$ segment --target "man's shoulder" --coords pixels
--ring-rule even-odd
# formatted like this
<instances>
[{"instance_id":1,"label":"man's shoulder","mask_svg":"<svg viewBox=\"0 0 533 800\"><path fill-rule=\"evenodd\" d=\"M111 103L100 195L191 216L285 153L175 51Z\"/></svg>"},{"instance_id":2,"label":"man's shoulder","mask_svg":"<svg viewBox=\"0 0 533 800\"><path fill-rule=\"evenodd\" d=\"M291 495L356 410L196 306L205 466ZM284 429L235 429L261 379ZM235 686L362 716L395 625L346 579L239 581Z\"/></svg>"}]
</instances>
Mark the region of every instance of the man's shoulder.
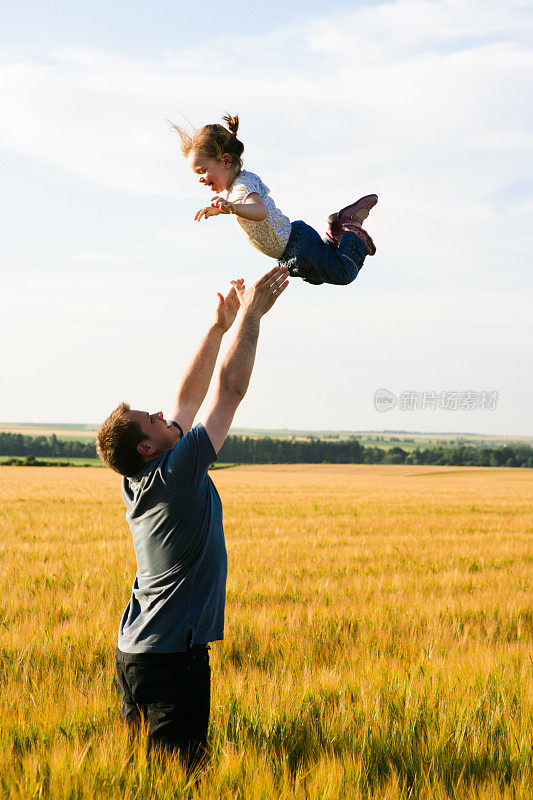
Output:
<instances>
[{"instance_id":1,"label":"man's shoulder","mask_svg":"<svg viewBox=\"0 0 533 800\"><path fill-rule=\"evenodd\" d=\"M147 485L160 485L167 489L185 491L200 480L212 462L216 460L216 453L203 423L198 423L181 438L173 447L168 449L155 463L152 472L148 471L148 478L143 477Z\"/></svg>"},{"instance_id":2,"label":"man's shoulder","mask_svg":"<svg viewBox=\"0 0 533 800\"><path fill-rule=\"evenodd\" d=\"M140 472L130 478L123 478L122 487L123 496L127 506L138 501L142 496L163 494L177 490L185 491L202 478L211 463L216 460L216 453L203 423L198 423L180 439L173 447L166 450L162 455L147 462Z\"/></svg>"}]
</instances>

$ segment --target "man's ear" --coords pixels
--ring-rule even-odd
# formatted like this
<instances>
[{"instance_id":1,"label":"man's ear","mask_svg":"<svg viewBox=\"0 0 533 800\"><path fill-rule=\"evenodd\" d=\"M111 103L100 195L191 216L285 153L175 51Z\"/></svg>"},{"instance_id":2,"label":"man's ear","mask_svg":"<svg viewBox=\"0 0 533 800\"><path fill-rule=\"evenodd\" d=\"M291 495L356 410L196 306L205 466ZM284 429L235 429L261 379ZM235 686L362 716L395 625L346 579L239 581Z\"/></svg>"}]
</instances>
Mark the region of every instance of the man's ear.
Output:
<instances>
[{"instance_id":1,"label":"man's ear","mask_svg":"<svg viewBox=\"0 0 533 800\"><path fill-rule=\"evenodd\" d=\"M143 457L152 456L155 452L155 446L150 442L151 441L147 439L140 442L137 446L137 452L141 454Z\"/></svg>"}]
</instances>

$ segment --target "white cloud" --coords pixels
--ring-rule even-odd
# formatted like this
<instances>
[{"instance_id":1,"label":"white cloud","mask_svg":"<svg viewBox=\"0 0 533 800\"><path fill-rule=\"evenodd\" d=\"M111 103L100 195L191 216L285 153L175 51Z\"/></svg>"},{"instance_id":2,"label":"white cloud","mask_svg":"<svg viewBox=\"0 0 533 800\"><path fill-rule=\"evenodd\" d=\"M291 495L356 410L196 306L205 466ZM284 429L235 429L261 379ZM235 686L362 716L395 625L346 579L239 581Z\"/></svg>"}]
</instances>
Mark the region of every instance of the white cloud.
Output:
<instances>
[{"instance_id":1,"label":"white cloud","mask_svg":"<svg viewBox=\"0 0 533 800\"><path fill-rule=\"evenodd\" d=\"M315 400L305 412L308 426L322 413L321 391L340 397L356 392L357 378L350 375L348 393L336 373L326 388L308 373L316 362L328 363L328 334L334 329L341 359L364 369L369 390L379 385L387 362L422 372L425 379L455 376L457 364L502 375L510 388L516 352L524 359L527 334L518 320L529 319L524 293L533 243L531 234L533 131L532 119L533 15L530 2L465 0L398 0L332 12L254 39L224 34L191 50L150 60L127 58L76 46L42 55L5 56L0 68L3 107L0 119L0 148L64 170L100 186L141 195L156 193L195 207L206 195L196 186L165 120L179 121L181 112L198 124L214 120L226 110L240 113L247 167L260 173L281 208L293 219L302 217L322 231L327 214L359 193L378 191L381 201L368 224L378 246L378 257L365 267L365 284L344 291L294 289L290 318L281 325L290 350L285 384L294 404L302 384ZM135 251L153 245L154 251L196 254L198 274L213 262L215 227L197 229L179 219L172 231L147 214L144 234L135 239L131 250L119 249L114 241L68 245L67 258L77 266L123 268L135 263ZM219 239L220 272L263 264L254 254L248 255L225 219ZM99 300L85 284L58 304L73 313L55 312L80 340L86 335L87 297ZM143 300L131 288L114 328L103 313L97 312L99 347L120 329L129 336L136 326L130 312ZM164 332L157 326L160 312L172 313L171 293L148 309L149 339L164 347ZM388 334L372 333L372 356L362 352L355 363L350 345L355 326L358 341L384 319ZM211 279L190 291L193 301L181 323L185 343L193 345L187 332L201 306L201 288L212 291ZM310 313L318 342L293 365ZM54 340L60 336L60 322L49 333L47 357L56 376L61 374L61 360L54 362ZM259 388L249 402L248 424L258 424L262 406ZM338 411L339 425L350 427L348 401ZM274 345L265 342L265 360L273 364L279 361ZM287 418L297 426L297 414L288 411L269 424ZM401 386L399 366L386 373ZM109 360L107 376L112 386L117 378ZM23 387L25 374L12 362ZM497 335L491 344L492 326L497 323Z\"/></svg>"},{"instance_id":2,"label":"white cloud","mask_svg":"<svg viewBox=\"0 0 533 800\"><path fill-rule=\"evenodd\" d=\"M458 51L463 49L473 42L482 42L489 37L496 37L502 41L521 39L532 33L533 27L530 4L523 0L511 0L505 3L498 0L402 0L398 2L385 2L363 5L348 16L340 11L331 17L312 21L309 26L309 42L314 50L336 54L351 50L353 61L361 60L359 51L354 46L353 30L349 24L350 19L357 24L358 37L356 44L365 46L364 56L377 54L379 58L403 59L421 51L437 51L441 48Z\"/></svg>"},{"instance_id":3,"label":"white cloud","mask_svg":"<svg viewBox=\"0 0 533 800\"><path fill-rule=\"evenodd\" d=\"M429 0L399 0L340 13L255 40L223 38L178 56L152 61L134 60L75 47L48 54L43 62L25 60L5 63L0 72L5 107L0 128L0 141L3 147L61 166L103 184L135 191L192 194L185 180L185 170L177 167L174 142L163 120L183 112L200 123L218 113L221 102L239 107L250 146L270 166L273 179L280 174L275 162L300 160L307 171L325 151L342 160L350 178L363 168L363 177L404 166L404 176L410 166L418 179L430 170L435 175L455 174L474 153L497 157L510 150L531 154L530 109L522 101L531 82L533 50L520 43L531 26L532 14L522 3L436 2ZM508 163L496 167L493 182L498 180ZM499 35L497 42L485 43L486 37ZM450 43L450 49L438 50L441 42ZM328 184L341 183L338 173Z\"/></svg>"}]
</instances>

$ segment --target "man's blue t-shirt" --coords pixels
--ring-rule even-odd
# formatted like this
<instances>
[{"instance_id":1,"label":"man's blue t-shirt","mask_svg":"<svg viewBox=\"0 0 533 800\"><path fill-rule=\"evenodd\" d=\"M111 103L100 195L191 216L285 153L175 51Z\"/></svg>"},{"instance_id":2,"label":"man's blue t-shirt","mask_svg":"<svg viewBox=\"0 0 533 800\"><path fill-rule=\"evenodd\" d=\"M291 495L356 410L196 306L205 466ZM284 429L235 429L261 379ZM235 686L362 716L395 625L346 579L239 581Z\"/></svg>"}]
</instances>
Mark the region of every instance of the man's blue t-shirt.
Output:
<instances>
[{"instance_id":1,"label":"man's blue t-shirt","mask_svg":"<svg viewBox=\"0 0 533 800\"><path fill-rule=\"evenodd\" d=\"M198 424L174 446L159 458L151 461L133 478L123 478L122 489L137 560L137 572L130 600L120 623L118 646L121 651L128 653L167 652L184 652L192 645L223 639L227 565L227 560L222 521L222 505L216 489L207 472L210 463L216 460L216 454L205 428Z\"/></svg>"}]
</instances>

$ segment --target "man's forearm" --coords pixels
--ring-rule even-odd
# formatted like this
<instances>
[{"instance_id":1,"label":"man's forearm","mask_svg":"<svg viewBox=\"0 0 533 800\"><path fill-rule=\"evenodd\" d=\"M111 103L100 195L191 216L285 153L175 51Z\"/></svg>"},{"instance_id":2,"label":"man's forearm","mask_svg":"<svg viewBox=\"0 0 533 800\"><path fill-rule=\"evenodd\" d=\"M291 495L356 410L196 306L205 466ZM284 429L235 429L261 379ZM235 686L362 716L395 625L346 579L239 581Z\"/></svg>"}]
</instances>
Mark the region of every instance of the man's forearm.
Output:
<instances>
[{"instance_id":1,"label":"man's forearm","mask_svg":"<svg viewBox=\"0 0 533 800\"><path fill-rule=\"evenodd\" d=\"M250 311L244 313L239 322L234 339L226 355L220 371L220 391L233 393L242 398L247 390L254 364L260 328L260 316Z\"/></svg>"},{"instance_id":2,"label":"man's forearm","mask_svg":"<svg viewBox=\"0 0 533 800\"><path fill-rule=\"evenodd\" d=\"M196 405L199 409L207 393L211 380L218 355L224 331L219 325L213 324L208 331L188 366L178 388L176 396L176 411L181 404Z\"/></svg>"},{"instance_id":3,"label":"man's forearm","mask_svg":"<svg viewBox=\"0 0 533 800\"><path fill-rule=\"evenodd\" d=\"M268 272L246 291L242 285L234 284L241 308L241 313L235 336L220 369L218 384L211 407L206 414L205 428L215 451L219 452L231 426L236 410L247 391L254 364L260 328L260 320L270 309L288 284L288 270L276 267Z\"/></svg>"}]
</instances>

